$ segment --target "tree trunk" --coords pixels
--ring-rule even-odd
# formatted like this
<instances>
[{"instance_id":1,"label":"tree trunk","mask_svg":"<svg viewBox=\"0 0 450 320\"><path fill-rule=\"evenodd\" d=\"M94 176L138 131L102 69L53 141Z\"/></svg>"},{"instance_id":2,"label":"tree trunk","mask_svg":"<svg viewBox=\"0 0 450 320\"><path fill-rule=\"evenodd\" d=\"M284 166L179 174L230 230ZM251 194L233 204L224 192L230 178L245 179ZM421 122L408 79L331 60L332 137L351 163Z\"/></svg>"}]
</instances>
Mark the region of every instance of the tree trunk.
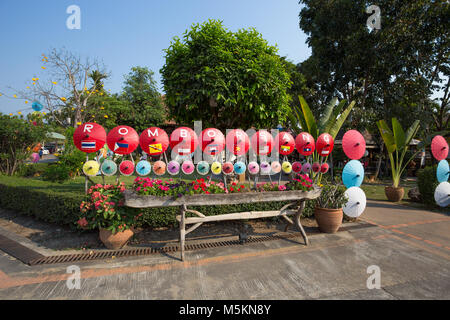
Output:
<instances>
[{"instance_id":1,"label":"tree trunk","mask_svg":"<svg viewBox=\"0 0 450 320\"><path fill-rule=\"evenodd\" d=\"M384 150L384 144L381 144L380 152L378 161L377 162L377 166L375 174L374 180L377 180L378 178L379 173L380 171L382 158Z\"/></svg>"}]
</instances>

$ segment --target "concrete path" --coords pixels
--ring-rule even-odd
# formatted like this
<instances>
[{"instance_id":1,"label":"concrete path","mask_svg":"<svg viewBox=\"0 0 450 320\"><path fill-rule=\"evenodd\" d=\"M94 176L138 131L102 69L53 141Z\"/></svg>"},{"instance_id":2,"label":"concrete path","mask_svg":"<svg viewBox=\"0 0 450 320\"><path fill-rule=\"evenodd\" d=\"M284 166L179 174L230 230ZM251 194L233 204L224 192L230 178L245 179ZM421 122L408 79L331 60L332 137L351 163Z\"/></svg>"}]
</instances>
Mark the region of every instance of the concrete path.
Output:
<instances>
[{"instance_id":1,"label":"concrete path","mask_svg":"<svg viewBox=\"0 0 450 320\"><path fill-rule=\"evenodd\" d=\"M81 271L80 289L68 289L67 284L69 264L29 267L0 251L0 299L252 299L450 299L450 216L382 202L370 201L362 220L372 223L371 227L357 228L331 235L321 234L310 236L311 245L307 247L293 240L280 240L236 247L226 247L187 252L185 263L177 260L178 254L171 256L155 255L146 257L117 259L77 264ZM377 271L379 271L380 289L367 289L377 284Z\"/></svg>"}]
</instances>

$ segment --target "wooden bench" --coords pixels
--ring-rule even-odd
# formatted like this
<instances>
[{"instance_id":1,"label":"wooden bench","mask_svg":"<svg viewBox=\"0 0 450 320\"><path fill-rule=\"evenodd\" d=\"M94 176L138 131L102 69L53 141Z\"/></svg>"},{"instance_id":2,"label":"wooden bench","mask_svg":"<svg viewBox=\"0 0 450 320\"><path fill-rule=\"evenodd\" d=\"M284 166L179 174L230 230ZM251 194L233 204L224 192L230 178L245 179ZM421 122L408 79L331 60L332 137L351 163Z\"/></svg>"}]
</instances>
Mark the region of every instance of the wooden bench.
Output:
<instances>
[{"instance_id":1,"label":"wooden bench","mask_svg":"<svg viewBox=\"0 0 450 320\"><path fill-rule=\"evenodd\" d=\"M203 194L184 196L177 198L172 197L144 196L138 195L129 189L124 192L125 198L125 205L129 207L138 208L180 207L180 214L177 218L180 226L180 240L181 260L184 261L185 243L185 236L206 222L236 220L242 220L272 217L282 217L288 222L288 226L294 224L301 233L306 245L308 245L309 241L300 220L305 205L305 201L318 198L322 190L316 185L313 190L308 192L300 191L282 191L260 192L237 193L231 194L211 194L207 195ZM271 211L256 211L232 213L210 216L206 216L199 211L187 209L188 206L208 206L225 205L242 204L266 202L272 202L275 201L293 201L284 206L279 210ZM198 217L186 217L186 213L193 213ZM187 230L186 225L194 225ZM294 219L292 220L288 215L294 215ZM296 205L296 208L290 208Z\"/></svg>"}]
</instances>

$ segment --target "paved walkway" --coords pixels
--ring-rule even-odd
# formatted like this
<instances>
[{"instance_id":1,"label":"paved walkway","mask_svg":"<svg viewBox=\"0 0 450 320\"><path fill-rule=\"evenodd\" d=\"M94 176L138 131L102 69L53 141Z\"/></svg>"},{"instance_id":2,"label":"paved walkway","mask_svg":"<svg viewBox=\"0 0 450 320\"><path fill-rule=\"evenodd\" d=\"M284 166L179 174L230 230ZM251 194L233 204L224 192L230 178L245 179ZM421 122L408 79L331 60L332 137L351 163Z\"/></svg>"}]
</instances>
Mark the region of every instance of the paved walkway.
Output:
<instances>
[{"instance_id":1,"label":"paved walkway","mask_svg":"<svg viewBox=\"0 0 450 320\"><path fill-rule=\"evenodd\" d=\"M362 219L371 223L373 227L357 228L331 235L320 234L310 236L311 245L307 247L293 240L279 240L236 247L226 247L187 252L187 261L181 263L176 256L155 255L146 257L117 259L78 264L81 270L80 289L68 289L67 282L69 275L66 271L69 264L29 267L0 251L0 299L450 299L450 216L382 202L370 201ZM372 283L378 267L380 271L380 289L368 289L367 283Z\"/></svg>"}]
</instances>

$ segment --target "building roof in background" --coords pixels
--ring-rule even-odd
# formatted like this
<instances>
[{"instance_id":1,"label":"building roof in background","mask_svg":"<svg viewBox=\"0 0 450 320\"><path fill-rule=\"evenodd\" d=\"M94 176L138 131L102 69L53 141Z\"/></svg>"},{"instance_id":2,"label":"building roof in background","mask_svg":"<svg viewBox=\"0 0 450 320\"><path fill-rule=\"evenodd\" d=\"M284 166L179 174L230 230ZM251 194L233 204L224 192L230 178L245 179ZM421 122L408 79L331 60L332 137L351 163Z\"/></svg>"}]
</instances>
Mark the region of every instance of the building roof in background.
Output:
<instances>
[{"instance_id":1,"label":"building roof in background","mask_svg":"<svg viewBox=\"0 0 450 320\"><path fill-rule=\"evenodd\" d=\"M66 137L63 135L56 132L50 132L46 134L47 138L55 140L66 140Z\"/></svg>"}]
</instances>

